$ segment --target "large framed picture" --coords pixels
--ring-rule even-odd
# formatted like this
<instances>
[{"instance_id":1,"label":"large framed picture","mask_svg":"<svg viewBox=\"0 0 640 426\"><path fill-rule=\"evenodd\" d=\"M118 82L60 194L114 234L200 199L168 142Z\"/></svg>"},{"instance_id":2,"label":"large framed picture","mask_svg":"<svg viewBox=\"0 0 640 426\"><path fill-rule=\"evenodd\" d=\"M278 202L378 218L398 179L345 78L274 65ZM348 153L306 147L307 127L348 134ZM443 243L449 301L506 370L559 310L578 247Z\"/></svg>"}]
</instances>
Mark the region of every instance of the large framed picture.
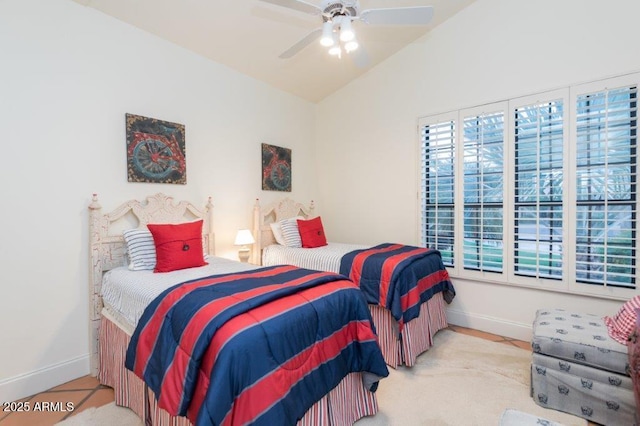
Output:
<instances>
[{"instance_id":1,"label":"large framed picture","mask_svg":"<svg viewBox=\"0 0 640 426\"><path fill-rule=\"evenodd\" d=\"M292 178L291 153L291 149L284 148L263 143L262 146L262 189L265 190L291 192Z\"/></svg>"},{"instance_id":2,"label":"large framed picture","mask_svg":"<svg viewBox=\"0 0 640 426\"><path fill-rule=\"evenodd\" d=\"M169 183L174 184L186 184L185 125L174 123L127 113L126 120L127 168L129 182Z\"/></svg>"}]
</instances>

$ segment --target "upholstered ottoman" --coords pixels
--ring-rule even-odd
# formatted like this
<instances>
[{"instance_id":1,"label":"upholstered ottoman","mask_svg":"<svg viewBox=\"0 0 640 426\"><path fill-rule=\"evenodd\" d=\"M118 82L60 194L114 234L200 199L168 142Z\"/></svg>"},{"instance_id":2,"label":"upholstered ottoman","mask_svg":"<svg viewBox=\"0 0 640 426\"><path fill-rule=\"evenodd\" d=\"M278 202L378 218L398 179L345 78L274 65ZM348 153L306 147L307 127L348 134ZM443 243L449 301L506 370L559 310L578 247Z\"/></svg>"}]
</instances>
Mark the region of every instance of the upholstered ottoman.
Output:
<instances>
[{"instance_id":1,"label":"upholstered ottoman","mask_svg":"<svg viewBox=\"0 0 640 426\"><path fill-rule=\"evenodd\" d=\"M546 407L573 414L591 421L606 425L636 425L633 385L629 375L627 347L610 338L603 319L595 315L569 312L559 309L538 310L533 325L531 379L531 394L537 404Z\"/></svg>"}]
</instances>

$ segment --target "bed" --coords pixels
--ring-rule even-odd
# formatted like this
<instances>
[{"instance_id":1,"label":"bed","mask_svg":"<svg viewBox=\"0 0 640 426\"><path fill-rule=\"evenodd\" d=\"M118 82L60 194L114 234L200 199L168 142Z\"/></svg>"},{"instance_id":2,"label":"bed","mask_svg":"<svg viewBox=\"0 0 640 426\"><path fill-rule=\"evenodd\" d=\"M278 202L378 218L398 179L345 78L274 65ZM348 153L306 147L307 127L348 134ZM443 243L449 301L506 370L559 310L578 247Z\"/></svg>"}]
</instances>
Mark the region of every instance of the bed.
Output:
<instances>
[{"instance_id":1,"label":"bed","mask_svg":"<svg viewBox=\"0 0 640 426\"><path fill-rule=\"evenodd\" d=\"M360 418L377 413L376 383L388 374L372 328L370 314L358 288L342 277L294 267L260 267L214 256L214 241L211 199L202 209L187 201L175 202L167 195L157 194L142 201L131 200L104 214L95 193L90 204L90 312L91 370L102 384L114 388L115 404L131 408L147 425L274 424L325 425L351 424ZM179 227L192 229L197 222L197 238L171 239L167 244L178 244L181 249L203 260L196 266L158 274L136 262L149 254L131 244L149 224L160 224L163 232ZM182 255L165 256L155 231L157 270L166 267L165 260L181 263ZM338 320L329 306L338 308L350 319ZM296 314L293 320L284 314Z\"/></svg>"},{"instance_id":2,"label":"bed","mask_svg":"<svg viewBox=\"0 0 640 426\"><path fill-rule=\"evenodd\" d=\"M448 326L444 307L455 297L455 291L438 251L421 248L390 244L384 244L373 247L362 245L329 242L325 245L311 248L288 247L276 224L291 223L292 218L316 220L320 217L314 214L315 207L313 202L306 206L287 197L264 207L256 200L254 208L253 231L256 242L253 247L252 260L255 264L267 265L290 264L305 268L342 273L358 282L360 275L354 274L351 265L356 265L357 259L372 253L382 259L389 259L385 253L415 252L416 260L401 273L409 282L407 286L422 287L419 303L414 303L409 312L393 304L383 304L381 294L388 289L388 282L369 280L366 287L361 283L362 289L366 295L386 364L394 368L400 365L413 366L418 356L433 346L433 336L440 330ZM321 225L312 232L323 233Z\"/></svg>"}]
</instances>

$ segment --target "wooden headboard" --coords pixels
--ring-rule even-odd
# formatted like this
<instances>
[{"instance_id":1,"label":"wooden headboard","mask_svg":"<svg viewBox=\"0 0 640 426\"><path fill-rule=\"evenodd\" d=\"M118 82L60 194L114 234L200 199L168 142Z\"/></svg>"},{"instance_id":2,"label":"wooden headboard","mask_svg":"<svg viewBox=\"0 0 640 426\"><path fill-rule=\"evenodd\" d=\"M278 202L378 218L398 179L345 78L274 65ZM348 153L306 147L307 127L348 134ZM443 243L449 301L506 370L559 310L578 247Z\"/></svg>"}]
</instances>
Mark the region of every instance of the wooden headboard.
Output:
<instances>
[{"instance_id":1,"label":"wooden headboard","mask_svg":"<svg viewBox=\"0 0 640 426\"><path fill-rule=\"evenodd\" d=\"M256 241L252 248L252 262L255 264L261 264L262 254L262 249L267 246L276 243L271 229L270 224L286 219L298 216L302 216L308 218L314 216L314 203L312 199L308 207L289 198L285 198L267 206L266 208L262 208L257 198L254 206L253 229L253 234Z\"/></svg>"},{"instance_id":2,"label":"wooden headboard","mask_svg":"<svg viewBox=\"0 0 640 426\"><path fill-rule=\"evenodd\" d=\"M199 219L203 219L203 248L206 253L213 255L215 246L212 215L213 205L210 197L202 209L187 201L174 202L172 197L159 193L152 196L148 196L144 201L130 200L125 202L109 213L103 213L97 194L93 194L89 209L89 255L90 259L89 270L89 310L91 375L97 375L98 367L98 329L103 305L101 294L101 286L104 273L116 267L127 265L126 246L122 231L134 228L145 228L148 223L180 223Z\"/></svg>"}]
</instances>

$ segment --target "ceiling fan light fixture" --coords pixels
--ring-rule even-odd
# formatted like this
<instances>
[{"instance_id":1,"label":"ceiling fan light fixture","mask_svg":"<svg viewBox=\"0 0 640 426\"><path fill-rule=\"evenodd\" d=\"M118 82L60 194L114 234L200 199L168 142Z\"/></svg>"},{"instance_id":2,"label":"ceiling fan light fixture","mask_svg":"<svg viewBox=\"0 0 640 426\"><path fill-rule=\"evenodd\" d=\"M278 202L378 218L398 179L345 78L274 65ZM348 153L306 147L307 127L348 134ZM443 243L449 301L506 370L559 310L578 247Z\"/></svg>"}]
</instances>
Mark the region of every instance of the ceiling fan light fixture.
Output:
<instances>
[{"instance_id":1,"label":"ceiling fan light fixture","mask_svg":"<svg viewBox=\"0 0 640 426\"><path fill-rule=\"evenodd\" d=\"M331 21L328 21L323 23L322 34L320 41L321 45L327 47L334 45L333 29L333 25Z\"/></svg>"},{"instance_id":2,"label":"ceiling fan light fixture","mask_svg":"<svg viewBox=\"0 0 640 426\"><path fill-rule=\"evenodd\" d=\"M314 15L319 15L322 21L321 26L316 28L280 55L282 59L290 58L312 43L319 40L322 46L327 48L331 56L341 57L343 50L348 53L360 49L360 53L353 55L354 61L359 61L365 67L367 61L358 58L366 58L364 50L359 46L353 26L353 21L357 21L367 25L389 25L394 26L407 25L411 26L426 25L430 22L433 16L433 6L427 6L377 8L361 10L358 0L322 0L321 5L312 4L309 0L260 0L265 2Z\"/></svg>"},{"instance_id":3,"label":"ceiling fan light fixture","mask_svg":"<svg viewBox=\"0 0 640 426\"><path fill-rule=\"evenodd\" d=\"M347 53L349 53L355 50L360 46L355 38L350 41L346 43L345 44L344 46Z\"/></svg>"},{"instance_id":4,"label":"ceiling fan light fixture","mask_svg":"<svg viewBox=\"0 0 640 426\"><path fill-rule=\"evenodd\" d=\"M337 44L329 48L328 53L333 56L337 56L340 57L342 52L342 50L339 44Z\"/></svg>"},{"instance_id":5,"label":"ceiling fan light fixture","mask_svg":"<svg viewBox=\"0 0 640 426\"><path fill-rule=\"evenodd\" d=\"M340 40L343 42L349 42L355 38L355 34L353 30L350 18L346 17L342 19L340 26Z\"/></svg>"}]
</instances>

